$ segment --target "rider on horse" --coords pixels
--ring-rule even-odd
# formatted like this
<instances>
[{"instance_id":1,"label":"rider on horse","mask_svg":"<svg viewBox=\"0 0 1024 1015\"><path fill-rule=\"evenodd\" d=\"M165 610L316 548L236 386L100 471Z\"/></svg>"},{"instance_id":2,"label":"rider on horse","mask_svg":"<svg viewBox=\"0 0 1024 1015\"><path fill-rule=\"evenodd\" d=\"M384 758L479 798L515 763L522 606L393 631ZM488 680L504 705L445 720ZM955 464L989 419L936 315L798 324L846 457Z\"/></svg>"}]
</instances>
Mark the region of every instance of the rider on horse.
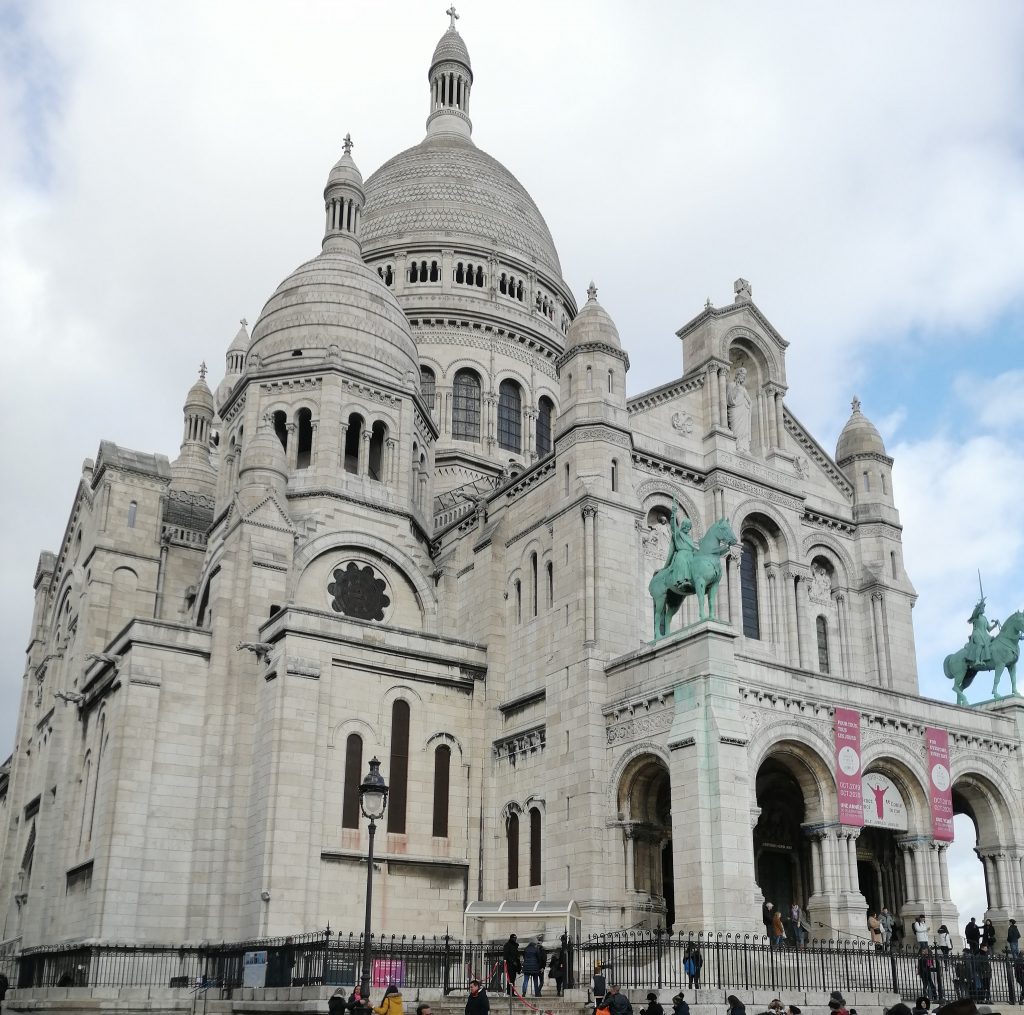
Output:
<instances>
[{"instance_id":1,"label":"rider on horse","mask_svg":"<svg viewBox=\"0 0 1024 1015\"><path fill-rule=\"evenodd\" d=\"M965 659L970 666L976 669L981 669L989 663L992 640L991 632L1001 623L997 620L989 622L984 613L986 601L984 595L976 605L968 621L972 626L972 632L965 650Z\"/></svg>"},{"instance_id":2,"label":"rider on horse","mask_svg":"<svg viewBox=\"0 0 1024 1015\"><path fill-rule=\"evenodd\" d=\"M692 528L692 521L684 515L682 522L677 522L677 506L674 498L670 520L671 538L669 550L664 569L672 568L671 574L676 584L692 580L692 563L697 547L689 534Z\"/></svg>"}]
</instances>

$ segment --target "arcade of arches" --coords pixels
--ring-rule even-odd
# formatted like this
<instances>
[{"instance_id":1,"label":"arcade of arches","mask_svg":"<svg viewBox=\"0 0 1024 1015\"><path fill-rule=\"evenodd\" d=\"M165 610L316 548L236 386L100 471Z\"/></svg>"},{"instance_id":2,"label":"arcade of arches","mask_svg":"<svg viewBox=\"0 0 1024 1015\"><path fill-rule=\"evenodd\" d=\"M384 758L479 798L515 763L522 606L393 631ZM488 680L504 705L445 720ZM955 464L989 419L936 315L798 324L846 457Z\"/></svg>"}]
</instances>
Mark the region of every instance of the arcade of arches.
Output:
<instances>
[{"instance_id":1,"label":"arcade of arches","mask_svg":"<svg viewBox=\"0 0 1024 1015\"><path fill-rule=\"evenodd\" d=\"M812 937L857 936L869 912L888 908L909 934L909 925L922 911L933 928L945 922L953 929L967 920L957 914L951 898L947 860L948 842L933 839L925 790L903 765L885 758L869 762L864 773L865 825L859 828L838 823L835 782L826 761L805 746L782 742L757 767L751 818L754 879L751 908L756 913L765 900L787 917L791 904L798 903L804 916L804 931ZM625 890L624 926L658 926L690 930L685 909L676 912L672 852L673 836L687 837L686 828L673 829L670 768L660 756L645 752L627 764L618 782L616 824L620 838L622 884ZM998 789L975 775L962 775L954 782L954 811L968 815L978 832L978 855L984 865L989 914L995 921L1006 920L1024 884L1024 852L1010 846L1009 815Z\"/></svg>"}]
</instances>

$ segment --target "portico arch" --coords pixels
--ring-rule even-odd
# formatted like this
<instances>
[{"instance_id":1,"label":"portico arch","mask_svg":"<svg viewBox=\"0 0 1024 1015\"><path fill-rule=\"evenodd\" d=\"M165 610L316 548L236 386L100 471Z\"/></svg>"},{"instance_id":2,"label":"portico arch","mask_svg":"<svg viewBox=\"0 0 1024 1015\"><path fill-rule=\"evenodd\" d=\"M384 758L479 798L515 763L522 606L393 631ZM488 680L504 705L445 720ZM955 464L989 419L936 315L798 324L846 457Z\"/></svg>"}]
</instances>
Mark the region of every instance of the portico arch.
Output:
<instances>
[{"instance_id":1,"label":"portico arch","mask_svg":"<svg viewBox=\"0 0 1024 1015\"><path fill-rule=\"evenodd\" d=\"M626 764L617 783L617 815L622 835L622 858L627 902L633 913L627 915L627 926L642 923L652 927L671 927L674 920L674 886L672 860L671 785L668 767L663 759L654 753L640 753Z\"/></svg>"}]
</instances>

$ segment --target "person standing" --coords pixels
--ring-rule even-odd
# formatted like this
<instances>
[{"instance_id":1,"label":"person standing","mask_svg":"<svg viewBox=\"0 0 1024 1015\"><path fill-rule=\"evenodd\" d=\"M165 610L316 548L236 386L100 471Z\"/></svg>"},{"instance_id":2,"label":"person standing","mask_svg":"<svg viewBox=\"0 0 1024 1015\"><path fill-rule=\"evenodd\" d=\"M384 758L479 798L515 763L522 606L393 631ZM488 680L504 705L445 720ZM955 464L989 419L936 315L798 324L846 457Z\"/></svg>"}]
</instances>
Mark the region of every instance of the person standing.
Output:
<instances>
[{"instance_id":1,"label":"person standing","mask_svg":"<svg viewBox=\"0 0 1024 1015\"><path fill-rule=\"evenodd\" d=\"M939 948L942 953L943 957L948 959L952 949L952 941L947 926L944 924L939 927L937 939L937 943Z\"/></svg>"},{"instance_id":2,"label":"person standing","mask_svg":"<svg viewBox=\"0 0 1024 1015\"><path fill-rule=\"evenodd\" d=\"M731 994L727 997L728 1015L746 1015L745 1004L736 996Z\"/></svg>"},{"instance_id":3,"label":"person standing","mask_svg":"<svg viewBox=\"0 0 1024 1015\"><path fill-rule=\"evenodd\" d=\"M773 903L769 900L766 900L762 909L762 921L765 929L764 932L766 937L771 938L772 934L772 927L774 911Z\"/></svg>"},{"instance_id":4,"label":"person standing","mask_svg":"<svg viewBox=\"0 0 1024 1015\"><path fill-rule=\"evenodd\" d=\"M690 1011L688 1003L686 1002L684 993L680 990L672 999L672 1011L673 1015L690 1015Z\"/></svg>"},{"instance_id":5,"label":"person standing","mask_svg":"<svg viewBox=\"0 0 1024 1015\"><path fill-rule=\"evenodd\" d=\"M881 926L883 937L883 944L885 948L889 948L891 944L893 931L895 922L894 917L887 907L883 907L879 920Z\"/></svg>"},{"instance_id":6,"label":"person standing","mask_svg":"<svg viewBox=\"0 0 1024 1015\"><path fill-rule=\"evenodd\" d=\"M683 967L688 979L688 988L700 990L700 982L703 959L699 947L688 943L684 959Z\"/></svg>"},{"instance_id":7,"label":"person standing","mask_svg":"<svg viewBox=\"0 0 1024 1015\"><path fill-rule=\"evenodd\" d=\"M1020 952L1019 944L1021 935L1015 919L1010 919L1007 931L1007 943L1011 954L1016 958Z\"/></svg>"},{"instance_id":8,"label":"person standing","mask_svg":"<svg viewBox=\"0 0 1024 1015\"><path fill-rule=\"evenodd\" d=\"M913 923L912 928L919 951L923 951L929 947L929 928L923 913Z\"/></svg>"},{"instance_id":9,"label":"person standing","mask_svg":"<svg viewBox=\"0 0 1024 1015\"><path fill-rule=\"evenodd\" d=\"M553 952L549 965L549 979L553 980L555 984L557 997L563 995L565 967L564 966L564 953L561 947Z\"/></svg>"},{"instance_id":10,"label":"person standing","mask_svg":"<svg viewBox=\"0 0 1024 1015\"><path fill-rule=\"evenodd\" d=\"M882 926L877 914L873 911L870 911L867 922L872 942L874 944L876 951L881 951L884 945Z\"/></svg>"},{"instance_id":11,"label":"person standing","mask_svg":"<svg viewBox=\"0 0 1024 1015\"><path fill-rule=\"evenodd\" d=\"M977 978L980 984L981 1001L987 1004L991 1003L991 963L989 953L984 942L980 948L975 964Z\"/></svg>"},{"instance_id":12,"label":"person standing","mask_svg":"<svg viewBox=\"0 0 1024 1015\"><path fill-rule=\"evenodd\" d=\"M803 945L804 941L803 935L802 916L801 908L795 900L791 905L790 910L790 921L795 945L799 947Z\"/></svg>"},{"instance_id":13,"label":"person standing","mask_svg":"<svg viewBox=\"0 0 1024 1015\"><path fill-rule=\"evenodd\" d=\"M646 997L648 1002L647 1006L641 1010L641 1015L664 1015L664 1009L658 1000L658 994L652 991L647 993Z\"/></svg>"},{"instance_id":14,"label":"person standing","mask_svg":"<svg viewBox=\"0 0 1024 1015\"><path fill-rule=\"evenodd\" d=\"M620 986L617 984L611 984L608 989L608 994L606 1000L606 1005L611 1015L633 1015L633 1009L628 997L620 992Z\"/></svg>"},{"instance_id":15,"label":"person standing","mask_svg":"<svg viewBox=\"0 0 1024 1015\"><path fill-rule=\"evenodd\" d=\"M918 974L922 984L923 992L928 1000L937 999L937 992L934 979L936 967L935 961L927 944L920 951L918 962Z\"/></svg>"},{"instance_id":16,"label":"person standing","mask_svg":"<svg viewBox=\"0 0 1024 1015\"><path fill-rule=\"evenodd\" d=\"M972 917L966 927L964 932L964 936L969 948L972 953L977 953L979 950L981 935L981 931L976 922L976 918Z\"/></svg>"},{"instance_id":17,"label":"person standing","mask_svg":"<svg viewBox=\"0 0 1024 1015\"><path fill-rule=\"evenodd\" d=\"M781 914L777 909L773 914L771 931L773 947L782 947L785 942L785 934Z\"/></svg>"},{"instance_id":18,"label":"person standing","mask_svg":"<svg viewBox=\"0 0 1024 1015\"><path fill-rule=\"evenodd\" d=\"M479 980L475 979L470 982L469 994L465 1008L465 1015L489 1015L489 999L485 991L483 991ZM423 1015L430 1015L429 1011ZM421 1015L418 1009L417 1015Z\"/></svg>"},{"instance_id":19,"label":"person standing","mask_svg":"<svg viewBox=\"0 0 1024 1015\"><path fill-rule=\"evenodd\" d=\"M374 1015L404 1015L403 999L397 986L393 982L387 986L380 1005L372 1009Z\"/></svg>"},{"instance_id":20,"label":"person standing","mask_svg":"<svg viewBox=\"0 0 1024 1015\"><path fill-rule=\"evenodd\" d=\"M986 918L981 929L981 944L987 948L989 955L995 954L996 938L996 931L993 923L990 918Z\"/></svg>"},{"instance_id":21,"label":"person standing","mask_svg":"<svg viewBox=\"0 0 1024 1015\"><path fill-rule=\"evenodd\" d=\"M513 932L504 945L502 952L502 957L506 982L506 989L508 993L512 993L512 987L521 967L517 936Z\"/></svg>"}]
</instances>

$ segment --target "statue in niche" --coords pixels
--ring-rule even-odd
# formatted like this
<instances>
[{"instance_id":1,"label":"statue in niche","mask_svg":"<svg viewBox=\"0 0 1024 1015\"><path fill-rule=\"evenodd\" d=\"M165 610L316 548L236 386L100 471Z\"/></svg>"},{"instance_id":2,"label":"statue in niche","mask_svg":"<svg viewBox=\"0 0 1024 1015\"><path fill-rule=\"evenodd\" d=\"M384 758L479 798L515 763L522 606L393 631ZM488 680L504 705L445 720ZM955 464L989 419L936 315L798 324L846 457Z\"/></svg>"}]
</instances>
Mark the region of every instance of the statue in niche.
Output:
<instances>
[{"instance_id":1,"label":"statue in niche","mask_svg":"<svg viewBox=\"0 0 1024 1015\"><path fill-rule=\"evenodd\" d=\"M736 440L736 448L739 453L750 454L752 402L750 396L745 387L747 372L745 367L738 367L735 372L727 388L728 422Z\"/></svg>"},{"instance_id":2,"label":"statue in niche","mask_svg":"<svg viewBox=\"0 0 1024 1015\"><path fill-rule=\"evenodd\" d=\"M811 578L808 593L811 600L818 603L831 604L832 584L831 579L826 568L820 564L814 563L811 567Z\"/></svg>"},{"instance_id":3,"label":"statue in niche","mask_svg":"<svg viewBox=\"0 0 1024 1015\"><path fill-rule=\"evenodd\" d=\"M964 692L979 671L993 671L994 677L992 693L993 701L1002 698L998 691L1003 669L1008 672L1011 684L1011 695L1017 695L1016 668L1020 653L1020 642L1024 635L1024 613L1015 610L1001 623L999 632L993 637L990 632L999 624L995 621L990 623L985 616L985 599L983 594L968 619L972 627L972 633L967 643L961 650L946 657L943 664L944 675L952 681L957 704L968 705Z\"/></svg>"}]
</instances>

